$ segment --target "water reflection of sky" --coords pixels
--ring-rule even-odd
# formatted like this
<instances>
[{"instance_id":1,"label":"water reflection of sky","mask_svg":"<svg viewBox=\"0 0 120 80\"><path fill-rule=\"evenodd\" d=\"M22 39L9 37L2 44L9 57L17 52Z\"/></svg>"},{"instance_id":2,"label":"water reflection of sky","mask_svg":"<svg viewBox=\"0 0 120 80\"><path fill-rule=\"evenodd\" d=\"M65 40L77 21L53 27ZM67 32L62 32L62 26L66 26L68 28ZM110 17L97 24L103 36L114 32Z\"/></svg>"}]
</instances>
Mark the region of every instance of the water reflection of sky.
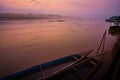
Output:
<instances>
[{"instance_id":1,"label":"water reflection of sky","mask_svg":"<svg viewBox=\"0 0 120 80\"><path fill-rule=\"evenodd\" d=\"M28 67L32 66L48 61L58 58L68 55L73 54L76 52L79 52L92 49L97 49L105 29L108 29L109 27L108 23L105 23L104 20L87 20L79 21L71 20L67 20L64 22L60 22L56 21L52 22L46 20L38 21L40 20L34 21L22 21L17 20L19 21L7 21L7 22L0 25L0 70L1 71L0 74L5 75L9 73L10 73L24 69ZM107 35L107 39L105 47L105 50L111 50L113 45L115 41L115 38L112 36L108 34ZM9 66L9 68L5 69L3 69L7 66Z\"/></svg>"}]
</instances>

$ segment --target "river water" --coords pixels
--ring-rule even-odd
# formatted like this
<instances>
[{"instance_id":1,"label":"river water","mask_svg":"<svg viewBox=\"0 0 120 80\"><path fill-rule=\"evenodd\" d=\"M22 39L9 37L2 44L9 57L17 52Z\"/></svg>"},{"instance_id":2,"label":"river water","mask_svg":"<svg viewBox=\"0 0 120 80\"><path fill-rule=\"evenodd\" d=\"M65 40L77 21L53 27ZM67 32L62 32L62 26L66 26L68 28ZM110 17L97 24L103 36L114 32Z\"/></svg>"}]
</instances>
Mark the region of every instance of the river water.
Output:
<instances>
[{"instance_id":1,"label":"river water","mask_svg":"<svg viewBox=\"0 0 120 80\"><path fill-rule=\"evenodd\" d=\"M82 52L88 50L93 49L96 51L100 43L104 31L109 29L109 23L106 23L104 19L66 19L64 20L20 20L4 21L0 21L0 78L12 73L23 70L32 66L33 66L52 60L69 55L74 54L78 52ZM112 36L107 32L107 36L105 45L105 49L106 51L110 51L112 48L116 39L116 38Z\"/></svg>"}]
</instances>

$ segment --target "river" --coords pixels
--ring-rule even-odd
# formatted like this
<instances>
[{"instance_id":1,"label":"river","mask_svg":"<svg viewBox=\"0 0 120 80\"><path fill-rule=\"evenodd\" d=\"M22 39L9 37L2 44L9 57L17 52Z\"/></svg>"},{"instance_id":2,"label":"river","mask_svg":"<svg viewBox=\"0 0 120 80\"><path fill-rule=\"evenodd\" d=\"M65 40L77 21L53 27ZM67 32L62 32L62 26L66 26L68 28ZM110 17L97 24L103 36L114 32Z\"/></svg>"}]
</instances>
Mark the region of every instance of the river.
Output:
<instances>
[{"instance_id":1,"label":"river","mask_svg":"<svg viewBox=\"0 0 120 80\"><path fill-rule=\"evenodd\" d=\"M100 43L104 31L109 29L110 24L104 21L106 20L102 19L73 19L57 20L53 19L55 20L18 20L0 21L0 78L12 73L23 70L32 66L33 66L52 60L69 55L74 54L78 52L82 52L88 50L93 49L96 51ZM107 36L105 44L105 51L110 51L112 48L116 39L116 38L112 36L107 32Z\"/></svg>"}]
</instances>

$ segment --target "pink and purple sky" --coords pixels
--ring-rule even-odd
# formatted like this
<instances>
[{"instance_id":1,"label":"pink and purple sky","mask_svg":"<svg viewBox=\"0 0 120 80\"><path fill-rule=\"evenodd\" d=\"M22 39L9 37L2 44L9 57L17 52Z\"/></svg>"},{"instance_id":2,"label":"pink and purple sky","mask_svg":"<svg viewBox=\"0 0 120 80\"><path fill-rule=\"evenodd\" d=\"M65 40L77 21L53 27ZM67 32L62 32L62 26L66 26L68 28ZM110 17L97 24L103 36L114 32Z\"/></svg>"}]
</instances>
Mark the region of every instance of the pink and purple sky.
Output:
<instances>
[{"instance_id":1,"label":"pink and purple sky","mask_svg":"<svg viewBox=\"0 0 120 80\"><path fill-rule=\"evenodd\" d=\"M80 16L81 15L119 15L120 13L120 0L0 0L0 12L4 12L17 13L45 13L49 14L50 13L54 14L71 15L76 15Z\"/></svg>"}]
</instances>

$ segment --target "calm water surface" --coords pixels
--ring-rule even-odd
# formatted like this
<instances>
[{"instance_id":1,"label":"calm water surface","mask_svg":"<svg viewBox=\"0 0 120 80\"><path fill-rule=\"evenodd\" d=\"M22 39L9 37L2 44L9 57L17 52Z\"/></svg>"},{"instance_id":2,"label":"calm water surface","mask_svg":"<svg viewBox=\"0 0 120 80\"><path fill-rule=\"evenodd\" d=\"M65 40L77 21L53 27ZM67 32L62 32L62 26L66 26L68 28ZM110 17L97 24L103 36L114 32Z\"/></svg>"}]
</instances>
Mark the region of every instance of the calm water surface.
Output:
<instances>
[{"instance_id":1,"label":"calm water surface","mask_svg":"<svg viewBox=\"0 0 120 80\"><path fill-rule=\"evenodd\" d=\"M27 68L38 64L52 60L78 52L87 51L85 50L95 49L95 51L98 47L103 34L106 28L108 31L109 25L109 23L106 23L103 18L103 21L102 19L96 20L85 19L81 20L66 20L63 22L58 21L54 20L31 20L29 21L25 20L5 21L1 21L0 24L0 77L2 77L15 72L26 69ZM115 37L112 36L107 33L107 38L105 46L105 50L107 51L111 50L113 46L115 41L116 41Z\"/></svg>"}]
</instances>

